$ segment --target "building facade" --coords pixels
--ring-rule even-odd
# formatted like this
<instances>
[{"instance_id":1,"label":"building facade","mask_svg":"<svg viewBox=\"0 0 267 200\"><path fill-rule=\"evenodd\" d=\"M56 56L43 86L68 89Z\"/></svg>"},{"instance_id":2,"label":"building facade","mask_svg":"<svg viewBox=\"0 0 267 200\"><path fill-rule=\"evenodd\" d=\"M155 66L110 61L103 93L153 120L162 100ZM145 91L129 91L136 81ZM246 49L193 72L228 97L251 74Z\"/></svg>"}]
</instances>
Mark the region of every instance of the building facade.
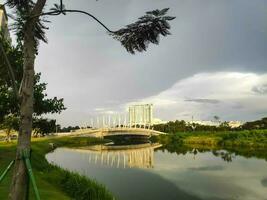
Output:
<instances>
[{"instance_id":1,"label":"building facade","mask_svg":"<svg viewBox=\"0 0 267 200\"><path fill-rule=\"evenodd\" d=\"M129 125L132 126L141 125L148 126L153 125L153 105L151 104L138 104L140 105L135 105L129 106Z\"/></svg>"},{"instance_id":2,"label":"building facade","mask_svg":"<svg viewBox=\"0 0 267 200\"><path fill-rule=\"evenodd\" d=\"M242 124L243 126L243 123L239 121L229 121L228 124L231 128L237 128L241 126Z\"/></svg>"},{"instance_id":3,"label":"building facade","mask_svg":"<svg viewBox=\"0 0 267 200\"><path fill-rule=\"evenodd\" d=\"M9 32L8 27L8 19L6 11L4 6L0 4L0 31L3 35L5 39L8 39L6 40L11 41Z\"/></svg>"}]
</instances>

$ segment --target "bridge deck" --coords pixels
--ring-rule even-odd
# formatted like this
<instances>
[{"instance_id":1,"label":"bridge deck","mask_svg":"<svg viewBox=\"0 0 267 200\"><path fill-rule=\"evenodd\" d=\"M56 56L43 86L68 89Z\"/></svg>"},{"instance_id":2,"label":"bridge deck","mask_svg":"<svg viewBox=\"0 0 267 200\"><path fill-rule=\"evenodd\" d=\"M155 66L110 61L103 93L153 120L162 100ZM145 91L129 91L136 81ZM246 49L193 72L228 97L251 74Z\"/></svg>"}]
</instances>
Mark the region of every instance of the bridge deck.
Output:
<instances>
[{"instance_id":1,"label":"bridge deck","mask_svg":"<svg viewBox=\"0 0 267 200\"><path fill-rule=\"evenodd\" d=\"M92 129L81 129L77 131L70 133L67 135L74 136L88 136L97 137L114 136L118 136L123 135L128 136L126 135L133 136L148 136L148 137L152 136L156 136L166 134L166 133L161 132L150 129L138 128L116 127L118 128L110 128Z\"/></svg>"}]
</instances>

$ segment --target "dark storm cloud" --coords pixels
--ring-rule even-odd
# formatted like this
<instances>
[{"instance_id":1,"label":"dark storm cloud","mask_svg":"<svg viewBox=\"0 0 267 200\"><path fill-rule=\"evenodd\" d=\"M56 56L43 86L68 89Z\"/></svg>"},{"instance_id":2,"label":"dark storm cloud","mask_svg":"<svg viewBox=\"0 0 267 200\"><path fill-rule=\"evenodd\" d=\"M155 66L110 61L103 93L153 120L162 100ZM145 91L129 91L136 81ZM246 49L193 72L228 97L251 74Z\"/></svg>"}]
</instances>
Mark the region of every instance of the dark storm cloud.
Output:
<instances>
[{"instance_id":1,"label":"dark storm cloud","mask_svg":"<svg viewBox=\"0 0 267 200\"><path fill-rule=\"evenodd\" d=\"M184 101L188 102L203 103L212 104L216 104L220 103L220 101L215 99L187 99Z\"/></svg>"},{"instance_id":2,"label":"dark storm cloud","mask_svg":"<svg viewBox=\"0 0 267 200\"><path fill-rule=\"evenodd\" d=\"M169 15L178 17L171 22L171 35L166 38L161 38L160 45L150 45L147 52L133 56L128 54L118 42L114 40L95 22L83 15L73 14L48 18L53 22L48 24L50 28L47 32L49 44L41 44L37 61L37 71L42 71L42 79L48 83L48 94L65 98L66 105L69 109L61 114L58 118L62 124L76 124L91 117L93 108L116 106L117 102L125 103L155 95L169 88L180 80L204 72L232 71L241 72L266 73L267 59L266 53L267 49L267 1L263 0L204 0L200 1L190 0L134 0L103 0L99 1L91 0L65 0L66 8L87 10L95 15L111 29L116 30L135 20L149 10L170 7ZM51 5L59 1L48 0Z\"/></svg>"}]
</instances>

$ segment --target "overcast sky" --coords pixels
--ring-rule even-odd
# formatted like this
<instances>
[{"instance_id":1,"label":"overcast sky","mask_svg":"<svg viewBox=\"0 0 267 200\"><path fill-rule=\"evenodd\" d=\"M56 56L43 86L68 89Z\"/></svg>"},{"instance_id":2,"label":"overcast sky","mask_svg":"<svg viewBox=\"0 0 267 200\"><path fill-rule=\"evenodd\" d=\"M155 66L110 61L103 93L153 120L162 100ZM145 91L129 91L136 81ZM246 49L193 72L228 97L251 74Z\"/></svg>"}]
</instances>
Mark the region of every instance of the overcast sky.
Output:
<instances>
[{"instance_id":1,"label":"overcast sky","mask_svg":"<svg viewBox=\"0 0 267 200\"><path fill-rule=\"evenodd\" d=\"M111 29L116 30L129 23L133 22L147 11L155 9L169 7L169 15L178 17L170 23L172 35L162 38L159 45L150 45L147 52L134 55L128 54L118 41L113 40L102 27L85 16L77 14L69 14L65 16L50 17L50 28L47 33L49 44L41 44L36 64L36 72L42 72L42 80L48 83L48 96L56 96L64 98L67 110L58 115L51 116L63 125L81 125L90 121L93 116L100 115L125 112L128 105L135 102L154 103L155 117L165 120L183 119L190 120L192 115L196 119L209 120L216 114L223 120L252 120L267 116L267 0L135 0L65 0L66 7L72 9L82 9L90 12L99 18ZM51 5L58 1L48 0Z\"/></svg>"}]
</instances>

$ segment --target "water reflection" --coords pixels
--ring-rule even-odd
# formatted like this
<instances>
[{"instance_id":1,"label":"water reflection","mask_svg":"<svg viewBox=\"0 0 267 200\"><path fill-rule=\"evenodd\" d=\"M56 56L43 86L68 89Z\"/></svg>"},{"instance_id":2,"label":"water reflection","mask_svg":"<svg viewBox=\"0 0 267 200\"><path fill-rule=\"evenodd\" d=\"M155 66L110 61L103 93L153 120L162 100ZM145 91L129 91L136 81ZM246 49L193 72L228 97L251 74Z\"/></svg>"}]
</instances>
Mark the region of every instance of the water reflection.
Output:
<instances>
[{"instance_id":1,"label":"water reflection","mask_svg":"<svg viewBox=\"0 0 267 200\"><path fill-rule=\"evenodd\" d=\"M265 187L267 187L267 176L265 179L264 177L261 181L262 185Z\"/></svg>"},{"instance_id":2,"label":"water reflection","mask_svg":"<svg viewBox=\"0 0 267 200\"><path fill-rule=\"evenodd\" d=\"M213 166L209 166L195 167L188 168L189 170L204 171L213 171L224 170L225 168L225 167L217 165Z\"/></svg>"},{"instance_id":3,"label":"water reflection","mask_svg":"<svg viewBox=\"0 0 267 200\"><path fill-rule=\"evenodd\" d=\"M162 145L158 143L150 144L152 143L144 143L146 144L123 145L98 145L73 149L71 150L74 151L79 152L86 155L90 164L99 164L114 167L121 168L119 167L128 168L153 168L154 162L154 149L161 147Z\"/></svg>"},{"instance_id":4,"label":"water reflection","mask_svg":"<svg viewBox=\"0 0 267 200\"><path fill-rule=\"evenodd\" d=\"M103 184L119 199L126 200L145 200L149 199L158 200L166 199L171 200L227 200L231 199L254 200L266 200L267 192L267 166L265 160L256 158L265 155L264 150L248 149L230 149L210 148L198 146L184 146L173 143L166 144L152 143L133 144L131 145L125 143L118 145L102 145L74 148L59 148L46 156L47 160L69 170L74 171L94 179Z\"/></svg>"}]
</instances>

